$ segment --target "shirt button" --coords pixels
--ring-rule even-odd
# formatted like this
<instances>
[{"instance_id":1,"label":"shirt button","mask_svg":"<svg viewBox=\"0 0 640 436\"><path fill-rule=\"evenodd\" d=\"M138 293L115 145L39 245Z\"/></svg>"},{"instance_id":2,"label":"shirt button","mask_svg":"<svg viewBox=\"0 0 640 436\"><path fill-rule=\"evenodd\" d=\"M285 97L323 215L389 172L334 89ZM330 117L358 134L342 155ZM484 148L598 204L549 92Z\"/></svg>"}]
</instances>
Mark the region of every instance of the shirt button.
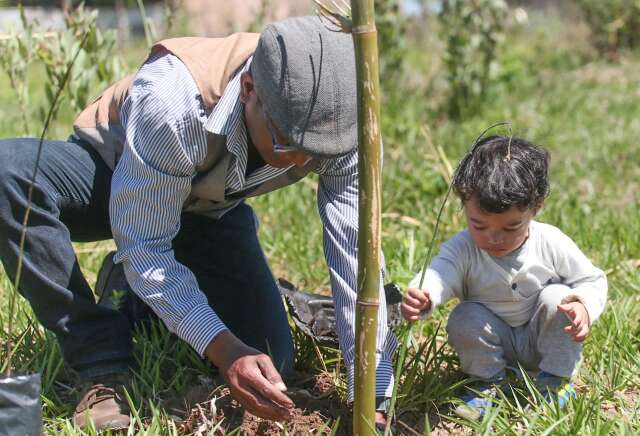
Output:
<instances>
[{"instance_id":1,"label":"shirt button","mask_svg":"<svg viewBox=\"0 0 640 436\"><path fill-rule=\"evenodd\" d=\"M516 283L512 283L511 288L513 289L511 290L515 290L517 289L517 285Z\"/></svg>"}]
</instances>

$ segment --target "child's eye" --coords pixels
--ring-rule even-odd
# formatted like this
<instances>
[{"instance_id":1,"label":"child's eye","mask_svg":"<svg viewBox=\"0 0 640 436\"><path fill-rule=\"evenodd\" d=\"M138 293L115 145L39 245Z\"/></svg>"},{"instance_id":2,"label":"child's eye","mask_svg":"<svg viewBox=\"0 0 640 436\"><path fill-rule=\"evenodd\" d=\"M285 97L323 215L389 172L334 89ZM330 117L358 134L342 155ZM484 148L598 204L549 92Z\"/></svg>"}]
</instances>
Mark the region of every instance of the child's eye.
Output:
<instances>
[{"instance_id":1,"label":"child's eye","mask_svg":"<svg viewBox=\"0 0 640 436\"><path fill-rule=\"evenodd\" d=\"M520 226L513 228L506 228L505 231L508 232L514 232L520 229Z\"/></svg>"},{"instance_id":2,"label":"child's eye","mask_svg":"<svg viewBox=\"0 0 640 436\"><path fill-rule=\"evenodd\" d=\"M474 225L473 227L474 229L479 231L483 231L487 229L487 227L476 226Z\"/></svg>"}]
</instances>

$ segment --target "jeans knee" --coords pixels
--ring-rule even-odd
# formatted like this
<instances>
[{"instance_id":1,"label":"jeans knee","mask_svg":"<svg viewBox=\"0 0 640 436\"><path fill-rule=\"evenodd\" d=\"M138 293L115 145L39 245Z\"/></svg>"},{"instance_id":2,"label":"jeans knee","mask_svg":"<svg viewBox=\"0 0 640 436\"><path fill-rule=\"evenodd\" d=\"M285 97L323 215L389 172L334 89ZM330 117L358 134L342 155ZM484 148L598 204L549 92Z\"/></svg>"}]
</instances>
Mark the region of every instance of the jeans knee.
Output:
<instances>
[{"instance_id":1,"label":"jeans knee","mask_svg":"<svg viewBox=\"0 0 640 436\"><path fill-rule=\"evenodd\" d=\"M5 208L18 199L23 197L26 199L28 187L33 171L33 164L27 161L24 155L28 153L19 146L26 144L27 138L18 140L0 140L0 162L3 162L0 166L0 207Z\"/></svg>"}]
</instances>

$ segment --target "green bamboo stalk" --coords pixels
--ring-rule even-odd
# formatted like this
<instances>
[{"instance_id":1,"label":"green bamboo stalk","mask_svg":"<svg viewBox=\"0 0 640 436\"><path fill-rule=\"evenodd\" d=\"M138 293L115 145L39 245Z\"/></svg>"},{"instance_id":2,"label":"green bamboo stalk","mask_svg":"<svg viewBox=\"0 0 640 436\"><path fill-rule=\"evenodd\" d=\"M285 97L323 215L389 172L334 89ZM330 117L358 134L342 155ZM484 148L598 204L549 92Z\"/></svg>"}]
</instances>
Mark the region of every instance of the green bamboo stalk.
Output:
<instances>
[{"instance_id":1,"label":"green bamboo stalk","mask_svg":"<svg viewBox=\"0 0 640 436\"><path fill-rule=\"evenodd\" d=\"M379 300L381 256L380 228L381 190L381 147L378 48L374 4L374 0L351 0L352 22L352 34L355 50L357 82L359 165L359 222L358 245L358 293L356 309L355 384L353 431L354 435L370 435L375 424L376 346Z\"/></svg>"}]
</instances>

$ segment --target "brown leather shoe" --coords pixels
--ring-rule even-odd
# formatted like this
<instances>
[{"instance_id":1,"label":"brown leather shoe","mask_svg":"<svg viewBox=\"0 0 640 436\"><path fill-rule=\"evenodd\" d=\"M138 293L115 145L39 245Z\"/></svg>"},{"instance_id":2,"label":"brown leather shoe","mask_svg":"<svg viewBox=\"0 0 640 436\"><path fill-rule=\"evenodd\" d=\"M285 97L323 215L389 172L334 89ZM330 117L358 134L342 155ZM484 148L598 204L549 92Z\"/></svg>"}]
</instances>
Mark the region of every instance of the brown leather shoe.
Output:
<instances>
[{"instance_id":1,"label":"brown leather shoe","mask_svg":"<svg viewBox=\"0 0 640 436\"><path fill-rule=\"evenodd\" d=\"M129 407L124 392L124 388L130 383L130 376L122 374L115 374L94 379L89 382L82 398L78 404L74 412L73 421L76 426L80 428L87 426L91 420L95 428L98 432L111 429L112 430L127 428L130 423Z\"/></svg>"}]
</instances>

